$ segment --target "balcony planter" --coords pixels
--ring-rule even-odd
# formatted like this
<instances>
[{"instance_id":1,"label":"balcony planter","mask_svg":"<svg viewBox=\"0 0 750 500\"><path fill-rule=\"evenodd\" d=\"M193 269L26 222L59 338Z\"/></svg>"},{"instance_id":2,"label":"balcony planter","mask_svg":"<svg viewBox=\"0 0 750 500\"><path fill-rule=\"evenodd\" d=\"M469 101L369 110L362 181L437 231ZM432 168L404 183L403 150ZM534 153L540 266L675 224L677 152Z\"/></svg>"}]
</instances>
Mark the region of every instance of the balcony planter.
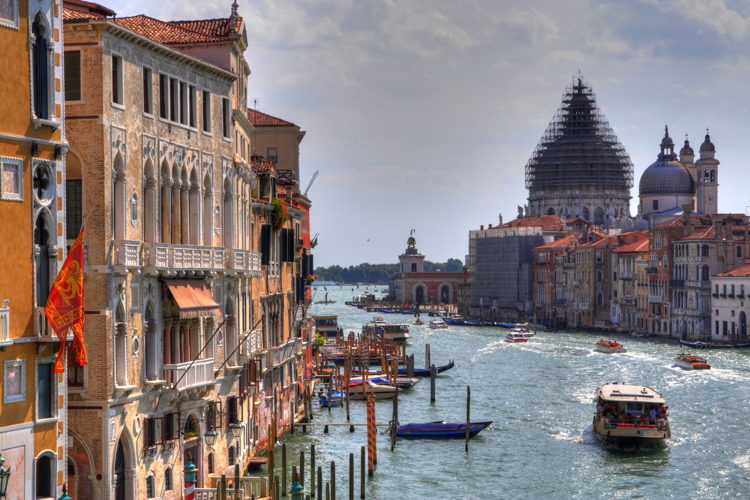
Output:
<instances>
[{"instance_id":1,"label":"balcony planter","mask_svg":"<svg viewBox=\"0 0 750 500\"><path fill-rule=\"evenodd\" d=\"M287 210L285 203L278 199L273 199L272 201L273 211L272 215L273 219L273 227L275 231L277 231L282 228L288 217Z\"/></svg>"}]
</instances>

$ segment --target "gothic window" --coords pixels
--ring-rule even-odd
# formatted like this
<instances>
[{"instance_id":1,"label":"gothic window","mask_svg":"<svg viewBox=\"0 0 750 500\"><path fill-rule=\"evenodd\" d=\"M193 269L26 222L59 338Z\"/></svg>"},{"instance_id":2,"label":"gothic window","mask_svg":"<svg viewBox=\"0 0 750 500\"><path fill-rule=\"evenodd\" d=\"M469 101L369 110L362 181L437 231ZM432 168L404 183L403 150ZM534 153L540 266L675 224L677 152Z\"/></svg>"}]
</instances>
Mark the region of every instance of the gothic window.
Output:
<instances>
[{"instance_id":1,"label":"gothic window","mask_svg":"<svg viewBox=\"0 0 750 500\"><path fill-rule=\"evenodd\" d=\"M155 498L155 492L154 494L155 489L154 484L154 477L150 475L146 479L146 497L150 499L151 498Z\"/></svg>"},{"instance_id":2,"label":"gothic window","mask_svg":"<svg viewBox=\"0 0 750 500\"><path fill-rule=\"evenodd\" d=\"M151 242L155 241L156 225L155 217L156 197L156 180L152 163L149 159L145 164L144 173L143 198L143 221L144 241Z\"/></svg>"},{"instance_id":3,"label":"gothic window","mask_svg":"<svg viewBox=\"0 0 750 500\"><path fill-rule=\"evenodd\" d=\"M120 153L117 153L113 165L113 197L112 199L113 229L114 240L125 240L125 234L125 168L124 161Z\"/></svg>"},{"instance_id":4,"label":"gothic window","mask_svg":"<svg viewBox=\"0 0 750 500\"><path fill-rule=\"evenodd\" d=\"M188 180L188 175L186 169L183 169L181 179L180 202L180 242L183 244L189 244L190 242L190 192L190 184Z\"/></svg>"},{"instance_id":5,"label":"gothic window","mask_svg":"<svg viewBox=\"0 0 750 500\"><path fill-rule=\"evenodd\" d=\"M193 169L190 176L189 195L189 222L188 226L189 230L189 243L193 245L200 245L200 189L197 176L196 169Z\"/></svg>"},{"instance_id":6,"label":"gothic window","mask_svg":"<svg viewBox=\"0 0 750 500\"><path fill-rule=\"evenodd\" d=\"M36 303L36 307L45 307L49 291L52 268L51 259L55 258L53 246L54 225L46 209L43 209L37 216L34 232L35 256L35 269Z\"/></svg>"},{"instance_id":7,"label":"gothic window","mask_svg":"<svg viewBox=\"0 0 750 500\"><path fill-rule=\"evenodd\" d=\"M207 173L204 178L203 187L203 245L208 246L212 246L212 208L213 204L212 199L212 184L210 175Z\"/></svg>"},{"instance_id":8,"label":"gothic window","mask_svg":"<svg viewBox=\"0 0 750 500\"><path fill-rule=\"evenodd\" d=\"M173 488L172 472L172 468L168 467L165 471L164 476L164 487L166 491L171 491Z\"/></svg>"},{"instance_id":9,"label":"gothic window","mask_svg":"<svg viewBox=\"0 0 750 500\"><path fill-rule=\"evenodd\" d=\"M56 461L52 452L45 452L36 460L35 473L35 484L34 498L52 498L56 496Z\"/></svg>"},{"instance_id":10,"label":"gothic window","mask_svg":"<svg viewBox=\"0 0 750 500\"><path fill-rule=\"evenodd\" d=\"M144 356L146 368L146 379L151 380L158 379L158 348L159 342L156 327L156 323L151 303L147 303L144 321L145 342L144 351Z\"/></svg>"},{"instance_id":11,"label":"gothic window","mask_svg":"<svg viewBox=\"0 0 750 500\"><path fill-rule=\"evenodd\" d=\"M230 180L227 178L224 183L224 203L223 232L224 241L223 243L225 248L232 248L233 244L233 200Z\"/></svg>"},{"instance_id":12,"label":"gothic window","mask_svg":"<svg viewBox=\"0 0 750 500\"><path fill-rule=\"evenodd\" d=\"M134 227L137 225L138 215L138 197L136 193L133 193L130 200L130 213L131 223Z\"/></svg>"},{"instance_id":13,"label":"gothic window","mask_svg":"<svg viewBox=\"0 0 750 500\"><path fill-rule=\"evenodd\" d=\"M171 243L171 180L168 163L164 159L161 169L161 190L160 203L161 225L161 243Z\"/></svg>"},{"instance_id":14,"label":"gothic window","mask_svg":"<svg viewBox=\"0 0 750 500\"><path fill-rule=\"evenodd\" d=\"M589 207L583 207L582 214L583 212L583 218L587 221L591 220L590 219L590 212L588 208Z\"/></svg>"},{"instance_id":15,"label":"gothic window","mask_svg":"<svg viewBox=\"0 0 750 500\"><path fill-rule=\"evenodd\" d=\"M116 386L126 386L128 381L127 373L128 345L127 329L125 309L121 301L118 300L115 312L114 339Z\"/></svg>"},{"instance_id":16,"label":"gothic window","mask_svg":"<svg viewBox=\"0 0 750 500\"><path fill-rule=\"evenodd\" d=\"M52 76L52 62L51 55L52 43L50 40L50 31L43 16L40 12L36 17L32 25L32 84L33 94L32 98L34 114L39 119L48 119L50 116L50 110L51 106L50 99L51 89L50 80Z\"/></svg>"},{"instance_id":17,"label":"gothic window","mask_svg":"<svg viewBox=\"0 0 750 500\"><path fill-rule=\"evenodd\" d=\"M182 243L181 238L182 234L181 229L181 193L180 189L182 185L178 167L175 164L172 171L172 178L171 213L171 244L178 244Z\"/></svg>"}]
</instances>

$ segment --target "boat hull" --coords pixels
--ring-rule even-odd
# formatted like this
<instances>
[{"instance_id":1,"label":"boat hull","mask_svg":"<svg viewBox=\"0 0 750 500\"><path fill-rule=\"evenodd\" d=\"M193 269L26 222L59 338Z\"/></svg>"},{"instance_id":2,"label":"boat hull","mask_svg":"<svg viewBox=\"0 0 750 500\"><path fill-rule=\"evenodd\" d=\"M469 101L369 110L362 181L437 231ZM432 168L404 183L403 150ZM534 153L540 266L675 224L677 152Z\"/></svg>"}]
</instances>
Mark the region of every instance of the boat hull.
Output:
<instances>
[{"instance_id":1,"label":"boat hull","mask_svg":"<svg viewBox=\"0 0 750 500\"><path fill-rule=\"evenodd\" d=\"M593 426L594 434L602 441L623 448L645 448L662 446L667 438L671 438L671 432L668 425L661 427L655 425L617 424L608 424L602 419L594 417Z\"/></svg>"},{"instance_id":2,"label":"boat hull","mask_svg":"<svg viewBox=\"0 0 750 500\"><path fill-rule=\"evenodd\" d=\"M398 437L409 439L463 439L466 435L466 425L462 423L450 424L452 423L444 423L444 425L439 425L442 423L432 423L430 424L411 424L403 426L399 426L396 433ZM469 436L473 437L490 425L492 421L486 422L471 422L469 425Z\"/></svg>"},{"instance_id":3,"label":"boat hull","mask_svg":"<svg viewBox=\"0 0 750 500\"><path fill-rule=\"evenodd\" d=\"M414 368L413 373L414 377L430 377L430 369L422 368ZM441 373L450 369L454 367L454 362L450 361L447 365L444 365L436 367L437 373ZM398 368L398 375L407 375L409 371L405 368Z\"/></svg>"},{"instance_id":4,"label":"boat hull","mask_svg":"<svg viewBox=\"0 0 750 500\"><path fill-rule=\"evenodd\" d=\"M680 344L687 347L703 349L743 349L750 348L750 343L732 344L718 344L710 343L699 341L691 341L679 340Z\"/></svg>"}]
</instances>

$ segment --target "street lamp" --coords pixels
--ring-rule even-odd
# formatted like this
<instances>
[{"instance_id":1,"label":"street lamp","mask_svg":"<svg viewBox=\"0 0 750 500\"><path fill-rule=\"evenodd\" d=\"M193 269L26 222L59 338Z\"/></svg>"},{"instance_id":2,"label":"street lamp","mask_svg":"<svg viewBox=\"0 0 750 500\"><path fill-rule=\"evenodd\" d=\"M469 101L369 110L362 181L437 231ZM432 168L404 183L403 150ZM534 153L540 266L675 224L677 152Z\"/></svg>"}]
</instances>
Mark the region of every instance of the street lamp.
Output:
<instances>
[{"instance_id":1,"label":"street lamp","mask_svg":"<svg viewBox=\"0 0 750 500\"><path fill-rule=\"evenodd\" d=\"M241 424L235 422L235 423L229 425L230 432L231 432L233 437L238 438L242 437L241 436L242 428Z\"/></svg>"},{"instance_id":2,"label":"street lamp","mask_svg":"<svg viewBox=\"0 0 750 500\"><path fill-rule=\"evenodd\" d=\"M6 467L4 464L6 459L0 454L0 498L6 497L7 489L11 472L10 467Z\"/></svg>"},{"instance_id":3,"label":"street lamp","mask_svg":"<svg viewBox=\"0 0 750 500\"><path fill-rule=\"evenodd\" d=\"M213 429L209 429L204 433L204 437L206 444L210 447L212 447L216 441L217 435L216 431Z\"/></svg>"}]
</instances>

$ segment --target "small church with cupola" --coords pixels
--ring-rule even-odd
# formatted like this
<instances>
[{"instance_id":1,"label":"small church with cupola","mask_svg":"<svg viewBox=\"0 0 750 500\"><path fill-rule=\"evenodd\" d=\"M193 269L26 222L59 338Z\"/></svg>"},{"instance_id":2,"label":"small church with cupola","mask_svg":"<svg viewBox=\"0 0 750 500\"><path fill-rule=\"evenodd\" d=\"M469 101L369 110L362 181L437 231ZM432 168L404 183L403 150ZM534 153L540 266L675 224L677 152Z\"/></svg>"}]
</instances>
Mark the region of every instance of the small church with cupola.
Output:
<instances>
[{"instance_id":1,"label":"small church with cupola","mask_svg":"<svg viewBox=\"0 0 750 500\"><path fill-rule=\"evenodd\" d=\"M700 147L697 162L694 151L686 138L678 156L674 151L675 146L666 126L665 134L660 144L660 151L655 162L648 167L641 176L639 186L639 207L636 225L643 225L644 220L652 227L677 215L683 215L686 211L704 214L713 214L718 212L718 167L720 162L715 158L716 149L708 133Z\"/></svg>"},{"instance_id":2,"label":"small church with cupola","mask_svg":"<svg viewBox=\"0 0 750 500\"><path fill-rule=\"evenodd\" d=\"M407 246L403 254L399 255L399 270L389 279L389 298L400 304L423 305L456 304L458 285L465 282L467 277L464 272L425 272L425 256L418 251L413 231L407 241Z\"/></svg>"}]
</instances>

